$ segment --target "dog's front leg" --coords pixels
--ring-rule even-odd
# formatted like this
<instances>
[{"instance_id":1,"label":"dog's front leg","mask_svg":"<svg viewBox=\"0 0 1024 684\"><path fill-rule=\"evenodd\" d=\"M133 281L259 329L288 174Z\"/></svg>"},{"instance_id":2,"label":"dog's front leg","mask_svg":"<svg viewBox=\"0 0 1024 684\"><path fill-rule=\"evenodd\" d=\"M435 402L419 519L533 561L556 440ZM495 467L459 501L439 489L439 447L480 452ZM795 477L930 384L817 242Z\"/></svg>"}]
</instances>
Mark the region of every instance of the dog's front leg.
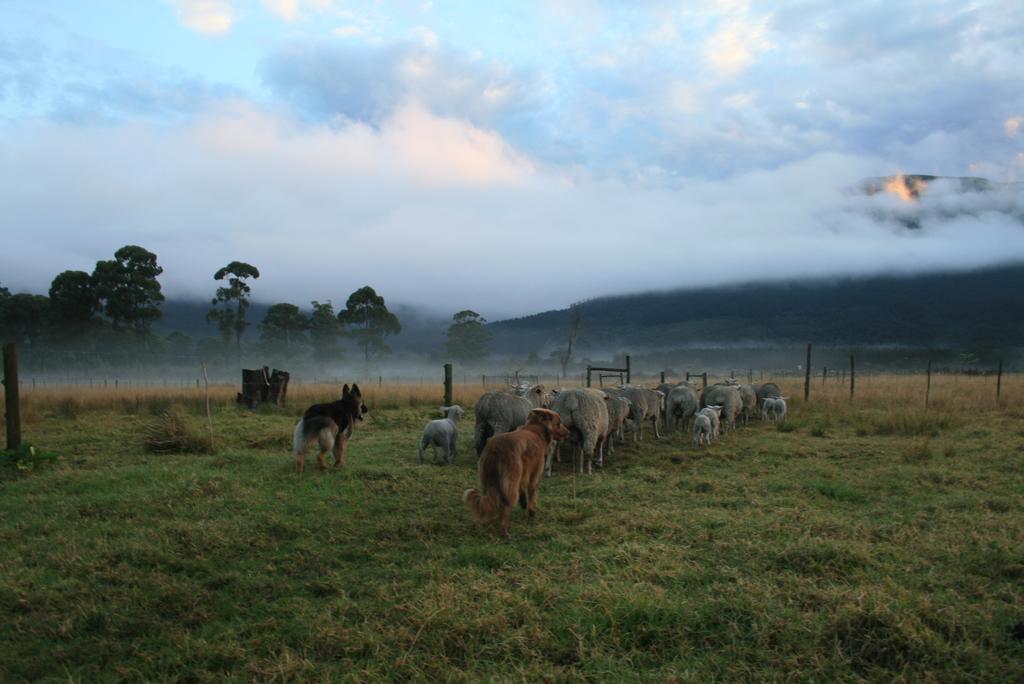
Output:
<instances>
[{"instance_id":1,"label":"dog's front leg","mask_svg":"<svg viewBox=\"0 0 1024 684\"><path fill-rule=\"evenodd\" d=\"M345 452L349 438L343 433L338 435L335 446L335 467L343 465L345 457Z\"/></svg>"}]
</instances>

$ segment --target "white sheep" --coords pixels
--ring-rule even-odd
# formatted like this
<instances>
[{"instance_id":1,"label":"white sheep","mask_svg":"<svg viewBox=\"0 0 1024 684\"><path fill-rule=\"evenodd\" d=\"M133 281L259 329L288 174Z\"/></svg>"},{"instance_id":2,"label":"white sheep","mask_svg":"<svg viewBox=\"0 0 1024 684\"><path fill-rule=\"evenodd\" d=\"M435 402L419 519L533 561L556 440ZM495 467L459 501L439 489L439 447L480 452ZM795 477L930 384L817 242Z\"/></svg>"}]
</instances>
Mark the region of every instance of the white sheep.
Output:
<instances>
[{"instance_id":1,"label":"white sheep","mask_svg":"<svg viewBox=\"0 0 1024 684\"><path fill-rule=\"evenodd\" d=\"M704 413L700 413L694 416L693 427L693 443L695 447L699 447L702 443L705 446L710 446L712 432L713 428L712 423L708 415Z\"/></svg>"},{"instance_id":2,"label":"white sheep","mask_svg":"<svg viewBox=\"0 0 1024 684\"><path fill-rule=\"evenodd\" d=\"M419 457L420 464L424 464L424 457L426 446L431 445L433 455L432 462L436 462L437 453L436 449L439 445L444 451L444 459L446 464L450 464L457 454L458 423L464 411L460 406L454 405L440 408L445 418L431 421L426 425L420 442Z\"/></svg>"},{"instance_id":3,"label":"white sheep","mask_svg":"<svg viewBox=\"0 0 1024 684\"><path fill-rule=\"evenodd\" d=\"M765 397L762 401L762 420L770 420L774 422L784 421L786 416L787 411L786 398L782 397Z\"/></svg>"},{"instance_id":4,"label":"white sheep","mask_svg":"<svg viewBox=\"0 0 1024 684\"><path fill-rule=\"evenodd\" d=\"M711 439L713 440L718 438L720 431L720 417L722 409L721 405L709 405L699 411L697 415L703 415L707 416L711 423Z\"/></svg>"}]
</instances>

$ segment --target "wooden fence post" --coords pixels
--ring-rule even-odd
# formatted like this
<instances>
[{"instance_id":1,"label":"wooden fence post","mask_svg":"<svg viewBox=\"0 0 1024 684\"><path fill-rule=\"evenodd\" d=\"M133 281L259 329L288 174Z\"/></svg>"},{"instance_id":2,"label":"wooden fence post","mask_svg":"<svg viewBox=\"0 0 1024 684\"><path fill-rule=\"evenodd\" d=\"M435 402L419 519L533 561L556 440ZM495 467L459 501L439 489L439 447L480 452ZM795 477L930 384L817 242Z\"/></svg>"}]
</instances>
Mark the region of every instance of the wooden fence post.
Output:
<instances>
[{"instance_id":1,"label":"wooden fence post","mask_svg":"<svg viewBox=\"0 0 1024 684\"><path fill-rule=\"evenodd\" d=\"M855 395L855 366L854 355L850 354L850 401L853 402Z\"/></svg>"},{"instance_id":2,"label":"wooden fence post","mask_svg":"<svg viewBox=\"0 0 1024 684\"><path fill-rule=\"evenodd\" d=\"M806 403L809 399L810 386L811 368L811 343L807 343L806 350L805 380L804 389L804 400Z\"/></svg>"},{"instance_id":3,"label":"wooden fence post","mask_svg":"<svg viewBox=\"0 0 1024 684\"><path fill-rule=\"evenodd\" d=\"M828 370L826 365L823 369L822 381L822 385L824 388L827 377Z\"/></svg>"},{"instance_id":4,"label":"wooden fence post","mask_svg":"<svg viewBox=\"0 0 1024 684\"><path fill-rule=\"evenodd\" d=\"M1002 363L1001 358L998 363L997 378L996 399L998 404L1000 400L1001 389Z\"/></svg>"},{"instance_id":5,"label":"wooden fence post","mask_svg":"<svg viewBox=\"0 0 1024 684\"><path fill-rule=\"evenodd\" d=\"M5 416L7 437L6 441L7 449L15 451L21 444L20 408L17 370L16 349L13 343L3 344L3 359L6 411Z\"/></svg>"},{"instance_id":6,"label":"wooden fence post","mask_svg":"<svg viewBox=\"0 0 1024 684\"><path fill-rule=\"evenodd\" d=\"M930 401L931 374L931 360L929 360L927 364L927 368L926 373L927 375L926 388L925 407L928 409Z\"/></svg>"},{"instance_id":7,"label":"wooden fence post","mask_svg":"<svg viewBox=\"0 0 1024 684\"><path fill-rule=\"evenodd\" d=\"M207 369L207 364L203 361L202 366L203 376L205 388L205 407L210 439L210 450L213 451L214 436L213 429L210 403L209 384Z\"/></svg>"},{"instance_id":8,"label":"wooden fence post","mask_svg":"<svg viewBox=\"0 0 1024 684\"><path fill-rule=\"evenodd\" d=\"M453 380L453 367L451 363L446 363L444 366L444 406L451 406L453 402L453 394L452 390Z\"/></svg>"},{"instance_id":9,"label":"wooden fence post","mask_svg":"<svg viewBox=\"0 0 1024 684\"><path fill-rule=\"evenodd\" d=\"M664 384L665 382L665 371L661 371L660 374L660 380L661 384Z\"/></svg>"},{"instance_id":10,"label":"wooden fence post","mask_svg":"<svg viewBox=\"0 0 1024 684\"><path fill-rule=\"evenodd\" d=\"M630 384L631 380L631 363L630 356L626 354L625 358L626 364L626 384Z\"/></svg>"}]
</instances>

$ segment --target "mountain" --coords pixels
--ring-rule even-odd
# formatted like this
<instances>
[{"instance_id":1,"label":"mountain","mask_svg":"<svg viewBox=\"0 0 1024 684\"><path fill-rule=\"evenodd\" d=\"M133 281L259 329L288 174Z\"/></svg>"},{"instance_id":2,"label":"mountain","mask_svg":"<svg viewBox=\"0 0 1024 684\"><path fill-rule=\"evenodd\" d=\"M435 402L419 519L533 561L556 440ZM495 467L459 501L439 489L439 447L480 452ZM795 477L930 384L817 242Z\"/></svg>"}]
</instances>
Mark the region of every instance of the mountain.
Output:
<instances>
[{"instance_id":1,"label":"mountain","mask_svg":"<svg viewBox=\"0 0 1024 684\"><path fill-rule=\"evenodd\" d=\"M972 272L765 283L597 298L581 303L584 330L579 341L582 350L659 349L718 346L764 346L810 342L825 345L872 345L961 348L1024 347L1024 263ZM491 323L495 352L523 355L525 349L543 354L564 344L569 318L569 308Z\"/></svg>"}]
</instances>

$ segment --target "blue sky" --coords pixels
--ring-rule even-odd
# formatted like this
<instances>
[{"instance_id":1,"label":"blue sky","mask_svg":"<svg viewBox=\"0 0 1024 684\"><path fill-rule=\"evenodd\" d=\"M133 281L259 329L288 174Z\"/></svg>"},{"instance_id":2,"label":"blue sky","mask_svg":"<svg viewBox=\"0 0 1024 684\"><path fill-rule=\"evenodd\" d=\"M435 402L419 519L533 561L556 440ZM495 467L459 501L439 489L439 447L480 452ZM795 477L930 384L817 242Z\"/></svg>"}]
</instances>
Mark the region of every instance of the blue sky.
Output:
<instances>
[{"instance_id":1,"label":"blue sky","mask_svg":"<svg viewBox=\"0 0 1024 684\"><path fill-rule=\"evenodd\" d=\"M140 244L159 254L168 295L207 297L216 268L236 258L252 262L265 272L253 295L268 301L338 300L367 282L390 298L437 309L473 308L492 318L557 306L598 294L784 277L972 267L1024 258L1018 195L961 202L934 189L923 229L911 235L876 217L908 210L891 197L853 198L848 191L864 177L902 172L982 176L1005 183L1024 175L1024 6L1020 2L867 2L718 0L703 2L560 0L537 2L267 0L0 0L0 203L19 250L0 255L0 283L17 290L45 291L57 271L90 267L125 243ZM459 293L438 302L439 288Z\"/></svg>"}]
</instances>

